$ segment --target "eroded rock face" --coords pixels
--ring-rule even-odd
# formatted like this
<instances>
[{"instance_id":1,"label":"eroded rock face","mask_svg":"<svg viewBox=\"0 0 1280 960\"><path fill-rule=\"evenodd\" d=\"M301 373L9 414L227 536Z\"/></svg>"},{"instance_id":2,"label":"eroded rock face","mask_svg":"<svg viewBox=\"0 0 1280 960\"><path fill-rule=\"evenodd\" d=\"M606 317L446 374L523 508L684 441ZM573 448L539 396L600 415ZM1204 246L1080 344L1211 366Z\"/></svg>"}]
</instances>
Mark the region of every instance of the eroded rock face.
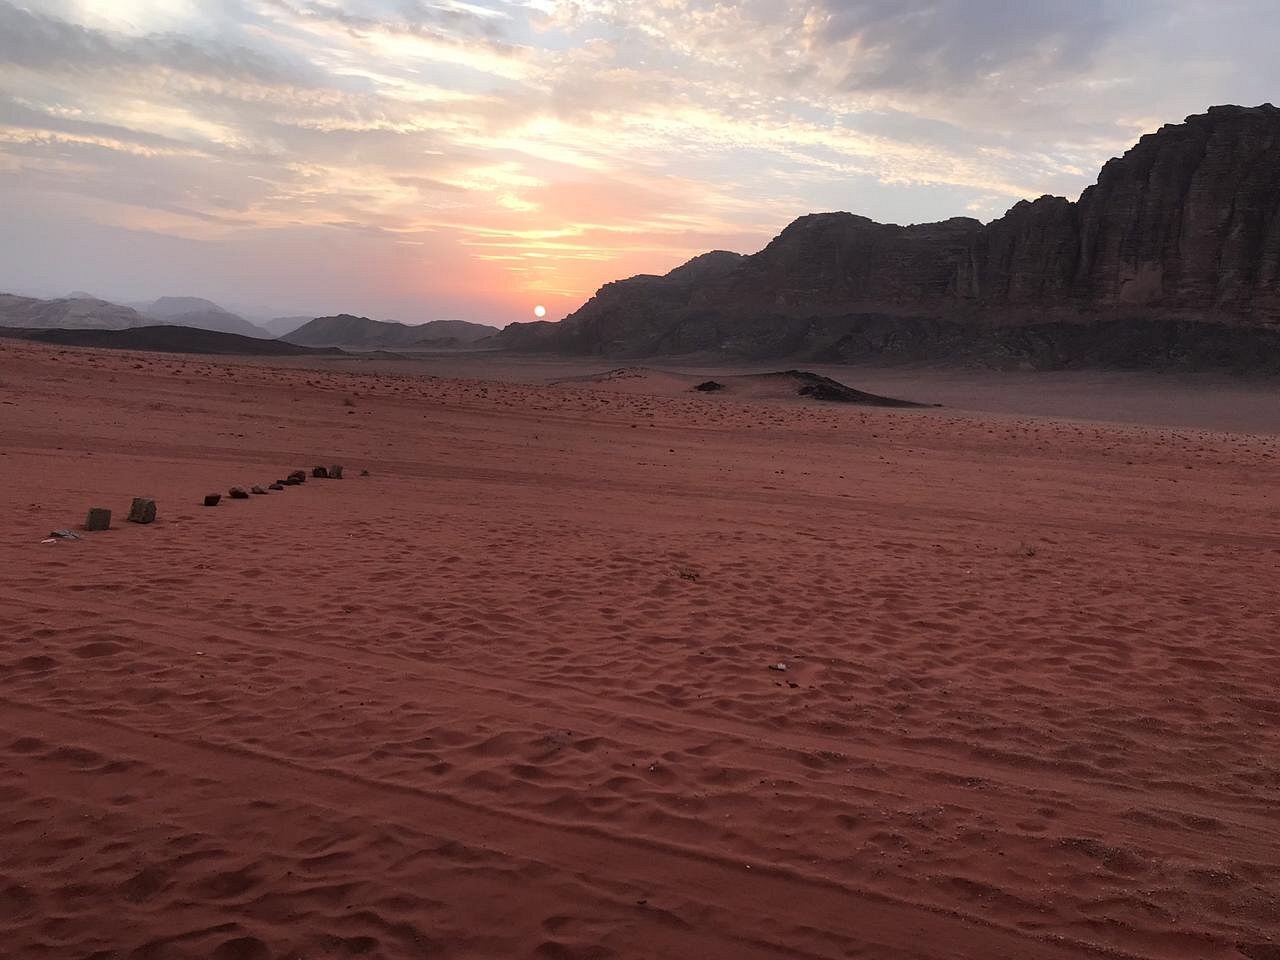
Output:
<instances>
[{"instance_id":1,"label":"eroded rock face","mask_svg":"<svg viewBox=\"0 0 1280 960\"><path fill-rule=\"evenodd\" d=\"M1103 365L1113 362L1128 366L1219 366L1280 368L1275 346L1280 335L1280 110L1267 104L1256 108L1218 107L1143 137L1126 155L1108 162L1077 203L1053 196L1018 203L1003 217L985 226L967 217L903 228L844 213L802 216L755 256L709 253L662 277L640 276L610 284L562 324L512 324L498 340L512 349L632 356L709 352L746 357L953 359L1038 366Z\"/></svg>"},{"instance_id":2,"label":"eroded rock face","mask_svg":"<svg viewBox=\"0 0 1280 960\"><path fill-rule=\"evenodd\" d=\"M1078 204L1080 247L1073 292L1085 301L1106 304L1154 304L1205 310L1240 318L1276 322L1280 317L1280 300L1277 296L1277 263L1280 256L1280 110L1268 104L1256 108L1218 107L1142 138L1132 150L1104 165L1097 184L1083 193Z\"/></svg>"}]
</instances>

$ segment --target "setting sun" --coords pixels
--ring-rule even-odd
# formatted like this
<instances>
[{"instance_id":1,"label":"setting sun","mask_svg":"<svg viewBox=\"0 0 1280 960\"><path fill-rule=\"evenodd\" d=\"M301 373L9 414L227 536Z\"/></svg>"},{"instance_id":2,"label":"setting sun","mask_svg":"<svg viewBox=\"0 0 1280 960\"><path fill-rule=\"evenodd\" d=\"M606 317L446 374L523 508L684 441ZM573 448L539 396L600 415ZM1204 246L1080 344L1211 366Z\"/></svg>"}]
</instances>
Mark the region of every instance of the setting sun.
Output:
<instances>
[{"instance_id":1,"label":"setting sun","mask_svg":"<svg viewBox=\"0 0 1280 960\"><path fill-rule=\"evenodd\" d=\"M545 306L541 305L534 306L533 312L535 316L540 319L545 317L547 313Z\"/></svg>"}]
</instances>

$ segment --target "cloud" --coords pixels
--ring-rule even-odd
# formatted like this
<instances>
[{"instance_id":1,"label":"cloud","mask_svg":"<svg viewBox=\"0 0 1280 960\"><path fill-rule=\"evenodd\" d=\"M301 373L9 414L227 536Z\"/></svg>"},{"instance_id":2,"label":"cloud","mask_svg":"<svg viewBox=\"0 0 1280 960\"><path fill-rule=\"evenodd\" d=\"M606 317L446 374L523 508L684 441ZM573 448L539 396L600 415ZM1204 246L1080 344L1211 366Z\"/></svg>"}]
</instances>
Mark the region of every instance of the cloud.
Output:
<instances>
[{"instance_id":1,"label":"cloud","mask_svg":"<svg viewBox=\"0 0 1280 960\"><path fill-rule=\"evenodd\" d=\"M1116 24L1100 0L1075 0L1071 2L1025 3L1006 0L935 0L909 5L891 0L826 0L814 20L817 37L831 52L848 56L845 86L850 89L936 90L1024 75L1028 70L1053 74L1086 68Z\"/></svg>"},{"instance_id":2,"label":"cloud","mask_svg":"<svg viewBox=\"0 0 1280 960\"><path fill-rule=\"evenodd\" d=\"M0 63L37 70L58 70L81 74L102 71L161 67L186 73L220 76L235 75L271 82L277 81L284 75L280 65L268 57L241 47L227 46L212 42L197 42L178 36L156 34L139 37L131 37L85 26L20 7L6 0L0 0Z\"/></svg>"},{"instance_id":3,"label":"cloud","mask_svg":"<svg viewBox=\"0 0 1280 960\"><path fill-rule=\"evenodd\" d=\"M117 269L91 282L68 274L62 287L92 286L141 298L152 293L156 273L199 275L291 311L322 288L295 283L308 258L326 269L325 295L372 298L356 310L501 321L523 315L534 297L562 313L617 275L662 271L709 247L759 248L793 216L819 209L846 209L897 222L998 214L1021 196L1080 192L1103 162L1147 129L1221 101L1259 102L1280 82L1262 32L1241 27L1267 12L1262 0L1089 0L1019 3L1012 0L356 0L44 0L0 0L0 203L22 212L0 227L0 288L50 273L61 257L50 225L81 220L80 236ZM147 239L147 261L115 260L113 230L125 249L142 237L178 237L169 255ZM289 261L290 271L262 269L244 251Z\"/></svg>"}]
</instances>

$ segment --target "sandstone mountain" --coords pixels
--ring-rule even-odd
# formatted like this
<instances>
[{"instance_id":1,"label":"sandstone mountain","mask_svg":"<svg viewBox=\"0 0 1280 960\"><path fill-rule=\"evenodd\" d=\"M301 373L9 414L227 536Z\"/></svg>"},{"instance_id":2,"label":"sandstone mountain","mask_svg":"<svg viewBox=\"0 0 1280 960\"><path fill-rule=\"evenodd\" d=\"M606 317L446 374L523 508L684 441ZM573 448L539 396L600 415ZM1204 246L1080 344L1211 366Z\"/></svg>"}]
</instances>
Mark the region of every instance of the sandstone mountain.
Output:
<instances>
[{"instance_id":1,"label":"sandstone mountain","mask_svg":"<svg viewBox=\"0 0 1280 960\"><path fill-rule=\"evenodd\" d=\"M268 331L223 308L214 302L200 298L188 297L161 297L142 310L151 321L158 321L162 324L184 326L251 337L266 338L272 336Z\"/></svg>"},{"instance_id":2,"label":"sandstone mountain","mask_svg":"<svg viewBox=\"0 0 1280 960\"><path fill-rule=\"evenodd\" d=\"M1268 104L1254 108L1221 106L1143 137L1124 156L1110 161L1076 203L1055 196L1019 202L1004 217L985 225L968 217L912 226L885 225L847 213L812 214L795 221L762 251L750 257L715 251L662 276L641 276L608 284L578 311L560 323L514 324L495 340L506 348L628 357L698 353L748 358L939 360L1030 366L1227 367L1280 370L1280 109Z\"/></svg>"},{"instance_id":3,"label":"sandstone mountain","mask_svg":"<svg viewBox=\"0 0 1280 960\"><path fill-rule=\"evenodd\" d=\"M159 323L235 334L249 337L268 338L270 333L207 300L169 297L131 307L105 301L86 294L74 294L69 297L45 300L0 293L0 326L25 329L98 330L122 330Z\"/></svg>"},{"instance_id":4,"label":"sandstone mountain","mask_svg":"<svg viewBox=\"0 0 1280 960\"><path fill-rule=\"evenodd\" d=\"M465 346L492 336L498 332L494 327L457 320L439 320L417 325L380 321L345 314L336 316L316 318L280 338L292 343L309 346L330 346L375 349L447 347Z\"/></svg>"},{"instance_id":5,"label":"sandstone mountain","mask_svg":"<svg viewBox=\"0 0 1280 960\"><path fill-rule=\"evenodd\" d=\"M64 329L123 329L143 324L147 322L138 312L130 308L89 297L73 297L45 300L0 293L0 326L17 328Z\"/></svg>"}]
</instances>

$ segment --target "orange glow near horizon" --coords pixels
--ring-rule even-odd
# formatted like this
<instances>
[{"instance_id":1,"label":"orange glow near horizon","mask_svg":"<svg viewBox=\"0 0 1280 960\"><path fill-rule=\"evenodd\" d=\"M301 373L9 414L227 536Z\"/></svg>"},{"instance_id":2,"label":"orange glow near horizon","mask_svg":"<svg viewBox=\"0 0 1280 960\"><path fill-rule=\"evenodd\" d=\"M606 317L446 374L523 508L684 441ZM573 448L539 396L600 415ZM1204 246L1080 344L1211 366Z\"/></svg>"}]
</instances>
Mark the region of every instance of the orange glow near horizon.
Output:
<instances>
[{"instance_id":1,"label":"orange glow near horizon","mask_svg":"<svg viewBox=\"0 0 1280 960\"><path fill-rule=\"evenodd\" d=\"M609 282L638 274L661 274L710 249L754 253L800 214L843 209L895 224L1002 214L1017 200L1049 193L1075 197L1097 167L1163 118L1185 115L1181 83L1160 103L1148 83L1099 122L1095 96L1131 71L1132 49L1114 63L1056 62L1072 20L1018 4L1016 43L972 23L1011 17L1001 4L960 15L960 5L920 3L918 16L882 19L866 5L784 0L771 4L625 3L620 0L522 0L505 3L363 1L356 17L334 3L201 4L185 0L15 4L0 0L0 28L31 60L0 62L0 83L10 104L0 122L0 208L16 228L0 259L0 291L88 290L124 302L151 298L175 286L271 315L352 312L409 322L455 318L502 324L525 319L564 318ZM898 72L894 65L918 61L922 35L942 44L923 71ZM1036 88L1035 106L1010 112L1008 90ZM1081 17L1077 41L1093 40L1094 20ZM1262 98L1271 78L1251 68L1250 76ZM986 58L962 47L969 42L994 44Z\"/></svg>"}]
</instances>

